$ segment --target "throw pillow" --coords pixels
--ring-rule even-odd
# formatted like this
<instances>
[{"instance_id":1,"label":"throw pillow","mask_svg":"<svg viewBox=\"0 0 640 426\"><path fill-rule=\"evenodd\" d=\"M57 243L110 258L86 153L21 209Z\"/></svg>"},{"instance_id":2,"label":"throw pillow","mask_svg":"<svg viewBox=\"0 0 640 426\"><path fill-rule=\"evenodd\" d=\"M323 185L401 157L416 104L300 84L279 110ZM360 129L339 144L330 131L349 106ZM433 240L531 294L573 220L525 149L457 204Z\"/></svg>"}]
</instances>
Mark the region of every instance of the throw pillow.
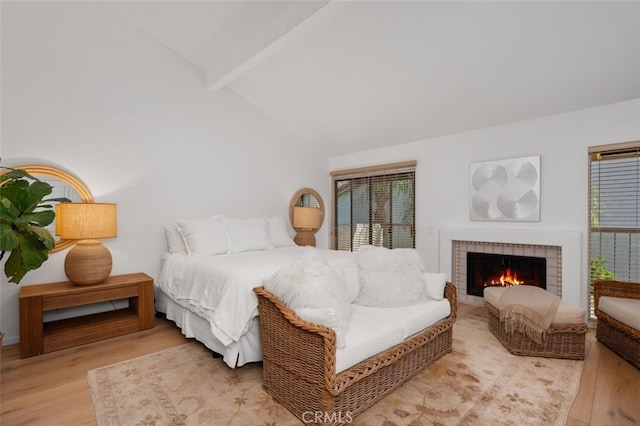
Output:
<instances>
[{"instance_id":1,"label":"throw pillow","mask_svg":"<svg viewBox=\"0 0 640 426\"><path fill-rule=\"evenodd\" d=\"M277 216L275 217L271 217L267 219L269 234L272 244L275 248L282 247L294 246L296 245L293 239L289 233L285 220L283 216Z\"/></svg>"},{"instance_id":2,"label":"throw pillow","mask_svg":"<svg viewBox=\"0 0 640 426\"><path fill-rule=\"evenodd\" d=\"M165 235L167 243L167 249L169 253L186 253L187 251L184 240L181 235L179 231L175 225L174 225L164 227Z\"/></svg>"},{"instance_id":3,"label":"throw pillow","mask_svg":"<svg viewBox=\"0 0 640 426\"><path fill-rule=\"evenodd\" d=\"M360 292L355 302L362 305L388 307L409 305L419 303L427 300L426 289L426 282L424 274L424 263L415 249L390 249L366 245L360 247L357 260L361 286Z\"/></svg>"},{"instance_id":4,"label":"throw pillow","mask_svg":"<svg viewBox=\"0 0 640 426\"><path fill-rule=\"evenodd\" d=\"M253 251L266 250L272 247L271 240L267 228L267 223L266 218L262 217L261 218L239 219L225 218L224 221L229 239L228 246L228 253L238 253L248 251Z\"/></svg>"},{"instance_id":5,"label":"throw pillow","mask_svg":"<svg viewBox=\"0 0 640 426\"><path fill-rule=\"evenodd\" d=\"M196 254L204 256L222 254L227 252L227 235L221 219L218 215L206 218L195 220L178 220L177 225L178 229L184 240L187 251L189 255Z\"/></svg>"},{"instance_id":6,"label":"throw pillow","mask_svg":"<svg viewBox=\"0 0 640 426\"><path fill-rule=\"evenodd\" d=\"M298 308L294 310L298 316L302 319L309 322L326 326L333 329L336 333L336 349L344 349L346 345L345 342L345 332L342 330L337 317L337 310L334 308Z\"/></svg>"},{"instance_id":7,"label":"throw pillow","mask_svg":"<svg viewBox=\"0 0 640 426\"><path fill-rule=\"evenodd\" d=\"M360 292L361 287L360 282L358 267L356 264L347 264L341 266L341 269L345 283L345 287L349 296L349 301L350 303L354 302L357 298Z\"/></svg>"},{"instance_id":8,"label":"throw pillow","mask_svg":"<svg viewBox=\"0 0 640 426\"><path fill-rule=\"evenodd\" d=\"M340 271L329 265L314 247L305 247L303 255L278 271L265 281L263 286L294 311L300 308L334 308L336 312L337 325L334 329L341 339L346 332L351 318L351 308L343 277Z\"/></svg>"},{"instance_id":9,"label":"throw pillow","mask_svg":"<svg viewBox=\"0 0 640 426\"><path fill-rule=\"evenodd\" d=\"M446 274L442 273L433 273L425 272L424 274L426 281L426 292L428 297L434 300L444 300L444 291L446 283Z\"/></svg>"}]
</instances>

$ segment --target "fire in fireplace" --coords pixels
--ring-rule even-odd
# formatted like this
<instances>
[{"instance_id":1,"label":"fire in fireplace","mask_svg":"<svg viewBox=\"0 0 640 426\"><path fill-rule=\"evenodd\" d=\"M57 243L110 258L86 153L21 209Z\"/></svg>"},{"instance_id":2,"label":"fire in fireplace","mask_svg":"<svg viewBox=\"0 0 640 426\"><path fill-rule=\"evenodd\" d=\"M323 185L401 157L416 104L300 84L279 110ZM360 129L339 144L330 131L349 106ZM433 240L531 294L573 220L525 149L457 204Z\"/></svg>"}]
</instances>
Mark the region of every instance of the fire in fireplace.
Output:
<instances>
[{"instance_id":1,"label":"fire in fireplace","mask_svg":"<svg viewBox=\"0 0 640 426\"><path fill-rule=\"evenodd\" d=\"M467 257L467 295L483 296L484 288L494 286L529 285L537 286L546 289L546 258L525 256L468 252Z\"/></svg>"}]
</instances>

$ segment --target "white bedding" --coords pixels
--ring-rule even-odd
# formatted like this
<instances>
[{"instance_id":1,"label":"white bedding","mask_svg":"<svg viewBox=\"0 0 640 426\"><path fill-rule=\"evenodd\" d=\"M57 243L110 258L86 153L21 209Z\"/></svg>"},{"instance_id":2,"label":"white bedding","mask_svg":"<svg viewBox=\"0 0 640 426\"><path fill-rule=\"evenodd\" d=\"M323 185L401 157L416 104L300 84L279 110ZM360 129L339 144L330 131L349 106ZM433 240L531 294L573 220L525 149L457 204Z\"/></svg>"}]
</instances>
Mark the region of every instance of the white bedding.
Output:
<instances>
[{"instance_id":1,"label":"white bedding","mask_svg":"<svg viewBox=\"0 0 640 426\"><path fill-rule=\"evenodd\" d=\"M225 346L237 342L250 329L253 319L258 315L257 298L251 289L264 284L265 279L303 254L303 250L320 250L331 265L355 264L355 254L350 252L318 249L309 247L292 246L266 250L208 256L188 256L183 253L164 254L160 276L157 285L178 304L194 312L208 321L213 335Z\"/></svg>"}]
</instances>

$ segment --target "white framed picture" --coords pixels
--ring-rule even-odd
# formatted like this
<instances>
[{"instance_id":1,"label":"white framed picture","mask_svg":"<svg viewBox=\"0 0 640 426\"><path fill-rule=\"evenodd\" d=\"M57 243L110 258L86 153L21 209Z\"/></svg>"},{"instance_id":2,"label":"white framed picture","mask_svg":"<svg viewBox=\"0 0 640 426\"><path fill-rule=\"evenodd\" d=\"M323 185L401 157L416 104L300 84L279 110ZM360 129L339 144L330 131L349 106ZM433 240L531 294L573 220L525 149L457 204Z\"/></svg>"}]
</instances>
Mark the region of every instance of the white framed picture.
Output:
<instances>
[{"instance_id":1,"label":"white framed picture","mask_svg":"<svg viewBox=\"0 0 640 426\"><path fill-rule=\"evenodd\" d=\"M470 164L470 220L475 221L540 221L540 156L525 157L474 163Z\"/></svg>"}]
</instances>

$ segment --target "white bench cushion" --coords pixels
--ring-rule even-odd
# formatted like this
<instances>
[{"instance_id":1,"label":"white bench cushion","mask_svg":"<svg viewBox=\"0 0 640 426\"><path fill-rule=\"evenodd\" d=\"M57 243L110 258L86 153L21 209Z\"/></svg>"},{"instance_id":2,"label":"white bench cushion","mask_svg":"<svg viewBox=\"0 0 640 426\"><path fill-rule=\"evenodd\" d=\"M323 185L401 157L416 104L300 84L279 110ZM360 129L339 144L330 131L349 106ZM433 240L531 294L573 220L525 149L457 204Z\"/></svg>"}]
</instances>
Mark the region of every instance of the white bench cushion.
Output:
<instances>
[{"instance_id":1,"label":"white bench cushion","mask_svg":"<svg viewBox=\"0 0 640 426\"><path fill-rule=\"evenodd\" d=\"M565 302L561 301L559 305L555 316L551 323L554 324L581 324L585 323L585 310L579 307L576 307ZM497 309L498 309L499 304L498 302L502 294L508 287L488 287L484 289L484 300Z\"/></svg>"},{"instance_id":2,"label":"white bench cushion","mask_svg":"<svg viewBox=\"0 0 640 426\"><path fill-rule=\"evenodd\" d=\"M386 322L396 324L403 329L403 338L405 339L414 334L421 331L440 320L447 317L451 312L449 300L431 300L420 304L397 307L375 307L352 304L352 312L358 312L369 317L382 319Z\"/></svg>"},{"instance_id":3,"label":"white bench cushion","mask_svg":"<svg viewBox=\"0 0 640 426\"><path fill-rule=\"evenodd\" d=\"M343 371L365 359L377 354L389 348L398 344L404 340L404 331L401 325L396 323L390 322L383 318L376 318L353 311L347 332L345 335L345 345L344 349L336 349L336 373Z\"/></svg>"},{"instance_id":4,"label":"white bench cushion","mask_svg":"<svg viewBox=\"0 0 640 426\"><path fill-rule=\"evenodd\" d=\"M345 348L336 350L336 372L340 372L368 358L384 351L400 343L410 336L423 330L444 318L448 317L451 311L448 299L438 301L432 300L414 305L395 307L375 307L352 304L352 317L345 338Z\"/></svg>"},{"instance_id":5,"label":"white bench cushion","mask_svg":"<svg viewBox=\"0 0 640 426\"><path fill-rule=\"evenodd\" d=\"M640 299L624 298L605 296L601 296L599 299L598 306L599 310L607 314L613 318L637 330L640 330Z\"/></svg>"}]
</instances>

